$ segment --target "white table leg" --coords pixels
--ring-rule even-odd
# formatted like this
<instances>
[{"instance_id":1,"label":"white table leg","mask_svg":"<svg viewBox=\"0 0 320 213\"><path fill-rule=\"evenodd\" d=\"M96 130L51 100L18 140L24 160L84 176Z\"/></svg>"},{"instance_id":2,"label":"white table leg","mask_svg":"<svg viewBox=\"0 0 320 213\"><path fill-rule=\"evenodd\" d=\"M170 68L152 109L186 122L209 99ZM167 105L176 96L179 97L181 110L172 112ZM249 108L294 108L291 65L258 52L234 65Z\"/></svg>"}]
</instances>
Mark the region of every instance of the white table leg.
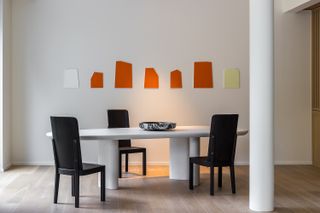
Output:
<instances>
[{"instance_id":1,"label":"white table leg","mask_svg":"<svg viewBox=\"0 0 320 213\"><path fill-rule=\"evenodd\" d=\"M105 165L106 172L105 176L106 186L107 189L118 189L118 181L119 155L118 140L107 140L105 141L99 141L99 149L98 160L99 164L104 165Z\"/></svg>"},{"instance_id":2,"label":"white table leg","mask_svg":"<svg viewBox=\"0 0 320 213\"><path fill-rule=\"evenodd\" d=\"M170 141L170 179L181 180L188 180L189 178L189 139L187 138L171 138Z\"/></svg>"},{"instance_id":3,"label":"white table leg","mask_svg":"<svg viewBox=\"0 0 320 213\"><path fill-rule=\"evenodd\" d=\"M189 138L190 148L190 157L196 157L200 156L200 138L198 137L191 137L193 138ZM193 185L195 186L199 185L200 174L200 170L199 165L194 165L193 170Z\"/></svg>"}]
</instances>

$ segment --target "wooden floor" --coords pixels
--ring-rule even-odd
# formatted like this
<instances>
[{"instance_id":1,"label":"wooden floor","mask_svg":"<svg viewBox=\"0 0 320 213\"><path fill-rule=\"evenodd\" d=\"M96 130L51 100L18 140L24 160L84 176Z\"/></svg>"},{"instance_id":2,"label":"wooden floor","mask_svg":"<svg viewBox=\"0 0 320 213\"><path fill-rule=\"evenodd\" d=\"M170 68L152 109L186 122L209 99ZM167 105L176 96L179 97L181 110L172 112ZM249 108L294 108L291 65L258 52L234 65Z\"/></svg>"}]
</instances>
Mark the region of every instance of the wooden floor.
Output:
<instances>
[{"instance_id":1,"label":"wooden floor","mask_svg":"<svg viewBox=\"0 0 320 213\"><path fill-rule=\"evenodd\" d=\"M223 171L223 186L222 191L215 187L215 196L209 196L209 178L207 170L202 170L201 175L201 185L193 191L189 191L187 181L176 181L168 179L168 168L165 166L148 166L148 177L143 177L131 174L123 175L127 178L120 179L120 190L106 190L107 202L100 202L96 175L86 176L81 178L81 186L80 209L74 209L74 200L71 196L70 177L62 176L61 181L59 195L58 204L53 204L53 183L54 171L53 167L14 167L4 173L0 174L0 213L47 213L100 212L161 212L165 213L172 212L250 212L248 208L248 167L244 166L236 167L237 194L233 195L231 191L229 175L228 169ZM309 166L278 166L276 169L276 195L275 200L276 212L320 212L320 169ZM130 170L137 173L141 172L139 167L131 167Z\"/></svg>"}]
</instances>

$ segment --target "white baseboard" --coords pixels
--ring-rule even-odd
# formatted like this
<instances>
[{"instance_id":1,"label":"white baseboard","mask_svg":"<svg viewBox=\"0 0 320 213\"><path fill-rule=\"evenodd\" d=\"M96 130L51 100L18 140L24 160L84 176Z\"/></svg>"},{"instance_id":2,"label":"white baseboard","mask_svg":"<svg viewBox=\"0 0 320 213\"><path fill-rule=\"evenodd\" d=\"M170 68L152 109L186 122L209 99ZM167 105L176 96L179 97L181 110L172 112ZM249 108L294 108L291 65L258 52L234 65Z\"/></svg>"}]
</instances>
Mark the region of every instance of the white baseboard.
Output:
<instances>
[{"instance_id":1,"label":"white baseboard","mask_svg":"<svg viewBox=\"0 0 320 213\"><path fill-rule=\"evenodd\" d=\"M13 162L12 165L29 166L53 166L54 164L54 162ZM275 161L275 165L312 165L312 161ZM168 166L170 162L166 161L151 161L146 163L149 165ZM249 164L249 162L243 161L238 161L240 162L235 162L235 165L240 165L248 166ZM135 162L130 162L129 165L142 165L141 161L133 161ZM8 169L11 165L11 164L4 168L4 170ZM92 162L95 163L97 162Z\"/></svg>"},{"instance_id":2,"label":"white baseboard","mask_svg":"<svg viewBox=\"0 0 320 213\"><path fill-rule=\"evenodd\" d=\"M312 165L312 161L275 161L275 165ZM247 165L248 167L249 163L250 162L235 162L235 165Z\"/></svg>"},{"instance_id":3,"label":"white baseboard","mask_svg":"<svg viewBox=\"0 0 320 213\"><path fill-rule=\"evenodd\" d=\"M248 166L249 164L249 163L245 161L241 161L239 162L235 162L235 165L242 166Z\"/></svg>"},{"instance_id":4,"label":"white baseboard","mask_svg":"<svg viewBox=\"0 0 320 213\"><path fill-rule=\"evenodd\" d=\"M275 165L312 165L312 161L275 161ZM249 162L243 162L239 161L241 162L235 162L235 165L244 165L249 166Z\"/></svg>"},{"instance_id":5,"label":"white baseboard","mask_svg":"<svg viewBox=\"0 0 320 213\"><path fill-rule=\"evenodd\" d=\"M275 165L312 165L312 161L275 161Z\"/></svg>"},{"instance_id":6,"label":"white baseboard","mask_svg":"<svg viewBox=\"0 0 320 213\"><path fill-rule=\"evenodd\" d=\"M13 165L20 166L53 166L54 164L54 162L13 162ZM148 165L169 165L169 162L165 161L154 161L150 162L147 162ZM129 162L129 165L142 165L142 163L138 161L134 162ZM90 163L98 163L96 162L87 162ZM124 166L124 162L123 160L123 164Z\"/></svg>"},{"instance_id":7,"label":"white baseboard","mask_svg":"<svg viewBox=\"0 0 320 213\"><path fill-rule=\"evenodd\" d=\"M151 161L146 163L149 165L162 166L168 166L169 164L169 162L167 161ZM129 165L142 165L142 162L136 161L138 162L129 162ZM123 164L124 166L124 161Z\"/></svg>"},{"instance_id":8,"label":"white baseboard","mask_svg":"<svg viewBox=\"0 0 320 213\"><path fill-rule=\"evenodd\" d=\"M19 166L53 166L54 164L54 162L13 162L12 165Z\"/></svg>"},{"instance_id":9,"label":"white baseboard","mask_svg":"<svg viewBox=\"0 0 320 213\"><path fill-rule=\"evenodd\" d=\"M312 165L312 161L275 161L275 165ZM154 161L150 162L147 162L148 165L169 165L169 162L165 161ZM234 165L244 166L248 166L249 164L249 162L245 161L239 161L234 163L236 164ZM137 161L138 162L130 162L129 165L142 165L142 163Z\"/></svg>"},{"instance_id":10,"label":"white baseboard","mask_svg":"<svg viewBox=\"0 0 320 213\"><path fill-rule=\"evenodd\" d=\"M169 162L165 161L159 161L161 162L155 161L151 161L153 162L147 162L148 165L163 166L169 166ZM247 162L236 162L235 165L249 165L249 163ZM142 165L142 163L140 162L129 162L129 165ZM124 162L123 163L124 165Z\"/></svg>"}]
</instances>

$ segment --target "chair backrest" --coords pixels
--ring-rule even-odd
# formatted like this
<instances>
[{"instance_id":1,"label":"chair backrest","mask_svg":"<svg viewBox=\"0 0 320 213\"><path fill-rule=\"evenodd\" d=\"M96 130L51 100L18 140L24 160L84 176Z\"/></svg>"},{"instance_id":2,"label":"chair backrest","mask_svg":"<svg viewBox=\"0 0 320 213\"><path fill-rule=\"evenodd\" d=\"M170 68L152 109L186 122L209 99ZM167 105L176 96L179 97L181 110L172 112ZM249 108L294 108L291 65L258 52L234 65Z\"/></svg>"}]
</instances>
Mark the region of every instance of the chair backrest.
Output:
<instances>
[{"instance_id":1,"label":"chair backrest","mask_svg":"<svg viewBox=\"0 0 320 213\"><path fill-rule=\"evenodd\" d=\"M113 109L107 111L108 117L108 128L128 128L129 126L129 114L127 110L119 109ZM119 147L131 147L131 140L119 140Z\"/></svg>"},{"instance_id":2,"label":"chair backrest","mask_svg":"<svg viewBox=\"0 0 320 213\"><path fill-rule=\"evenodd\" d=\"M208 160L212 160L216 163L220 164L233 165L234 163L235 152L236 146L237 134L238 114L217 114L212 116L211 125L210 137L209 141L208 154Z\"/></svg>"},{"instance_id":3,"label":"chair backrest","mask_svg":"<svg viewBox=\"0 0 320 213\"><path fill-rule=\"evenodd\" d=\"M78 123L76 118L70 117L50 117L53 137L53 146L55 162L57 168L69 169L82 170L82 161L80 144L79 133Z\"/></svg>"}]
</instances>

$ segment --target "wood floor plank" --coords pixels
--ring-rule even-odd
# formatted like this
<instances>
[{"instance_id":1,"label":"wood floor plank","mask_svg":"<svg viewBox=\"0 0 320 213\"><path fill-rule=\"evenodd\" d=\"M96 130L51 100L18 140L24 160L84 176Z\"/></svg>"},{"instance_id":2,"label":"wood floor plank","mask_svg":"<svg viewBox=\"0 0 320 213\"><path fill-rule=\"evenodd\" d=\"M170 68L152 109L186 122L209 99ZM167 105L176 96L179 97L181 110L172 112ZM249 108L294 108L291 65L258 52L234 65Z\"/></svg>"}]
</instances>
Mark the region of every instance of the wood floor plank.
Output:
<instances>
[{"instance_id":1,"label":"wood floor plank","mask_svg":"<svg viewBox=\"0 0 320 213\"><path fill-rule=\"evenodd\" d=\"M184 212L188 213L230 212L251 212L248 208L249 178L249 169L246 165L236 167L237 194L233 195L231 189L229 171L226 167L223 171L223 186L220 190L215 182L215 196L209 196L209 170L201 167L201 184L192 191L188 190L188 182L168 179L169 171L168 166L148 166L148 177L141 176L141 166L130 166L128 174L124 174L124 178L120 179L120 190L106 190L106 202L100 202L100 193L97 183L97 175L92 175L81 177L80 200L80 209L74 209L74 199L71 195L71 179L67 176L61 176L58 204L53 204L54 168L49 166L17 166L4 173L0 173L0 213L75 213L90 212L94 213L107 212L131 213L140 212L153 213ZM313 213L320 212L320 169L312 166L275 166L275 198L276 212L287 213L298 212L308 212Z\"/></svg>"}]
</instances>

